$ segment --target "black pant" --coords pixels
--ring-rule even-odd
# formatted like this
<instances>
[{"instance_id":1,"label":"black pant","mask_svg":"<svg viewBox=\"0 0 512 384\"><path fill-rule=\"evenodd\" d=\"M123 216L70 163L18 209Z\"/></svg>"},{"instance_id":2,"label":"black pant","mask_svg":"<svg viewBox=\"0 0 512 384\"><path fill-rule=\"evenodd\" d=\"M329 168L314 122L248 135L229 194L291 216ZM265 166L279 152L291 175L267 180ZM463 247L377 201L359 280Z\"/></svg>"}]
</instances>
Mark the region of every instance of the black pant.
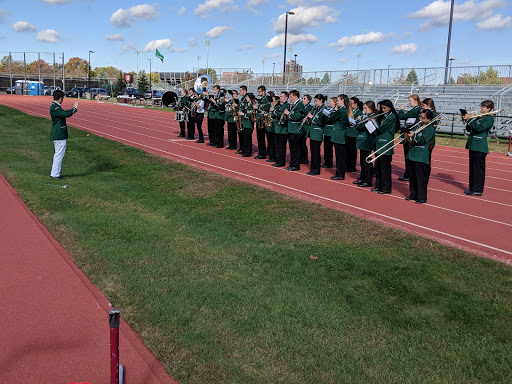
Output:
<instances>
[{"instance_id":1,"label":"black pant","mask_svg":"<svg viewBox=\"0 0 512 384\"><path fill-rule=\"evenodd\" d=\"M243 131L243 146L241 150L241 153L248 156L252 155L252 140L253 128L243 128L242 133Z\"/></svg>"},{"instance_id":2,"label":"black pant","mask_svg":"<svg viewBox=\"0 0 512 384\"><path fill-rule=\"evenodd\" d=\"M259 124L257 123L256 133L258 149L258 155L262 157L266 157L266 144L265 140L266 134L266 129L264 128L259 128Z\"/></svg>"},{"instance_id":3,"label":"black pant","mask_svg":"<svg viewBox=\"0 0 512 384\"><path fill-rule=\"evenodd\" d=\"M404 153L405 163L405 167L404 178L410 178L409 167L410 169L410 160L408 160L408 153L410 148L410 144L408 140L405 140L403 144Z\"/></svg>"},{"instance_id":4,"label":"black pant","mask_svg":"<svg viewBox=\"0 0 512 384\"><path fill-rule=\"evenodd\" d=\"M485 162L487 154L483 152L469 150L469 189L470 191L483 193L485 180Z\"/></svg>"},{"instance_id":5,"label":"black pant","mask_svg":"<svg viewBox=\"0 0 512 384\"><path fill-rule=\"evenodd\" d=\"M194 139L195 134L195 130L196 120L195 115L194 117L190 116L189 120L187 123L187 137L190 139Z\"/></svg>"},{"instance_id":6,"label":"black pant","mask_svg":"<svg viewBox=\"0 0 512 384\"><path fill-rule=\"evenodd\" d=\"M185 127L186 123L185 121L181 121L179 122L180 130L180 136L185 136Z\"/></svg>"},{"instance_id":7,"label":"black pant","mask_svg":"<svg viewBox=\"0 0 512 384\"><path fill-rule=\"evenodd\" d=\"M322 141L311 140L310 138L311 161L311 172L316 172L320 173L321 165L321 157L320 150Z\"/></svg>"},{"instance_id":8,"label":"black pant","mask_svg":"<svg viewBox=\"0 0 512 384\"><path fill-rule=\"evenodd\" d=\"M347 171L356 171L357 154L356 141L356 137L351 137L347 136L347 150L346 167Z\"/></svg>"},{"instance_id":9,"label":"black pant","mask_svg":"<svg viewBox=\"0 0 512 384\"><path fill-rule=\"evenodd\" d=\"M207 122L207 127L209 138L209 143L212 143L210 144L215 145L216 141L215 140L215 131L216 119L213 119L208 117Z\"/></svg>"},{"instance_id":10,"label":"black pant","mask_svg":"<svg viewBox=\"0 0 512 384\"><path fill-rule=\"evenodd\" d=\"M378 158L375 162L376 180L375 188L381 191L387 192L391 192L392 188L391 173L391 166L392 156L387 155L383 155Z\"/></svg>"},{"instance_id":11,"label":"black pant","mask_svg":"<svg viewBox=\"0 0 512 384\"><path fill-rule=\"evenodd\" d=\"M371 151L365 150L360 150L360 165L361 169L360 176L361 182L366 183L371 185L372 184L373 176L373 163L368 163L367 164L366 159L371 153Z\"/></svg>"},{"instance_id":12,"label":"black pant","mask_svg":"<svg viewBox=\"0 0 512 384\"><path fill-rule=\"evenodd\" d=\"M204 138L202 129L202 125L204 118L204 113L196 113L195 122L198 132L200 141L204 141Z\"/></svg>"},{"instance_id":13,"label":"black pant","mask_svg":"<svg viewBox=\"0 0 512 384\"><path fill-rule=\"evenodd\" d=\"M223 147L224 145L224 130L225 120L223 119L216 119L215 131L215 139L216 137L215 145L219 147Z\"/></svg>"},{"instance_id":14,"label":"black pant","mask_svg":"<svg viewBox=\"0 0 512 384\"><path fill-rule=\"evenodd\" d=\"M273 132L268 132L267 130L267 135L268 151L270 154L269 159L271 160L275 160L276 158L276 150L275 137L275 133Z\"/></svg>"},{"instance_id":15,"label":"black pant","mask_svg":"<svg viewBox=\"0 0 512 384\"><path fill-rule=\"evenodd\" d=\"M299 167L300 169L300 161L302 148L301 146L301 142L303 135L296 133L290 133L289 135L290 143L289 141L290 151L290 167L294 167L292 168Z\"/></svg>"},{"instance_id":16,"label":"black pant","mask_svg":"<svg viewBox=\"0 0 512 384\"><path fill-rule=\"evenodd\" d=\"M301 156L300 161L303 162L307 162L308 160L308 149L306 141L307 141L306 136L304 135L300 135L302 136L301 141Z\"/></svg>"},{"instance_id":17,"label":"black pant","mask_svg":"<svg viewBox=\"0 0 512 384\"><path fill-rule=\"evenodd\" d=\"M241 153L243 153L244 137L243 129L242 129L238 132L239 144L240 142L239 151Z\"/></svg>"},{"instance_id":18,"label":"black pant","mask_svg":"<svg viewBox=\"0 0 512 384\"><path fill-rule=\"evenodd\" d=\"M228 138L228 148L235 149L236 149L237 145L237 138L236 123L234 122L228 122L227 124Z\"/></svg>"},{"instance_id":19,"label":"black pant","mask_svg":"<svg viewBox=\"0 0 512 384\"><path fill-rule=\"evenodd\" d=\"M335 176L340 177L345 177L346 167L346 144L342 144L334 143L335 154L336 158L336 172Z\"/></svg>"},{"instance_id":20,"label":"black pant","mask_svg":"<svg viewBox=\"0 0 512 384\"><path fill-rule=\"evenodd\" d=\"M331 137L329 136L324 136L324 165L332 167L333 165L333 154L334 156L333 149L333 144L331 141Z\"/></svg>"},{"instance_id":21,"label":"black pant","mask_svg":"<svg viewBox=\"0 0 512 384\"><path fill-rule=\"evenodd\" d=\"M286 145L288 137L288 135L286 134L275 134L276 152L276 163L283 165L285 164L286 154Z\"/></svg>"},{"instance_id":22,"label":"black pant","mask_svg":"<svg viewBox=\"0 0 512 384\"><path fill-rule=\"evenodd\" d=\"M429 178L429 165L424 163L412 161L410 163L410 178L409 189L410 195L413 199L418 200L427 200L427 189Z\"/></svg>"}]
</instances>

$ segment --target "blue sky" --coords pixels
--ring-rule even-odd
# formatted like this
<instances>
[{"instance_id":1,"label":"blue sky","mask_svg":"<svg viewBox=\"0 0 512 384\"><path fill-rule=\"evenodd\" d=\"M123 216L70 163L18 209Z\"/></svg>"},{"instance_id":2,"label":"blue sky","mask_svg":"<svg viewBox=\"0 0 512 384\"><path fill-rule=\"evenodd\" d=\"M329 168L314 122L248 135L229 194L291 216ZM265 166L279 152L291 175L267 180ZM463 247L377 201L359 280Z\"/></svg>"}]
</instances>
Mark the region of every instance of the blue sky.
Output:
<instances>
[{"instance_id":1,"label":"blue sky","mask_svg":"<svg viewBox=\"0 0 512 384\"><path fill-rule=\"evenodd\" d=\"M201 68L206 66L207 50L203 43L206 38L211 41L208 58L210 68L249 67L255 72L271 72L275 63L276 72L282 70L284 17L285 11L293 11L288 20L288 44L294 51L286 56L297 54L297 62L304 66L304 71L357 69L359 52L359 68L420 67L443 66L445 61L450 1L413 1L397 0L393 1L297 0L278 1L262 0L206 0L182 2L175 1L89 0L0 0L0 51L25 51L64 52L67 59L77 56L87 59L88 51L92 49L91 62L92 67L113 65L126 71L136 70L137 56L134 50L139 50L139 69L149 70L148 58L152 58L152 71L180 71L189 70L198 65L198 55ZM503 0L456 0L451 55L455 60L453 66L467 65L512 64L510 47L512 39L512 2ZM156 46L165 57L163 64L153 56Z\"/></svg>"}]
</instances>

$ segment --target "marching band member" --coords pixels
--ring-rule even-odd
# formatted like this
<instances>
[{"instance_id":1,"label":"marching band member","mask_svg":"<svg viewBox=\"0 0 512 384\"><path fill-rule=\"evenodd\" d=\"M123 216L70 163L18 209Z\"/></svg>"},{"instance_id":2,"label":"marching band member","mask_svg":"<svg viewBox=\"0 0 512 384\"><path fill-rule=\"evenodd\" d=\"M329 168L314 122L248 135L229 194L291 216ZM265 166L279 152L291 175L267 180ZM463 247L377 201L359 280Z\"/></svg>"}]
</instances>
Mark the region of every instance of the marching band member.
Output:
<instances>
[{"instance_id":1,"label":"marching band member","mask_svg":"<svg viewBox=\"0 0 512 384\"><path fill-rule=\"evenodd\" d=\"M290 103L289 108L282 112L288 117L288 128L290 152L290 166L284 169L291 171L296 171L300 170L301 148L301 141L304 134L303 132L299 132L299 128L301 121L304 116L304 106L300 101L300 93L296 90L292 90L289 97Z\"/></svg>"},{"instance_id":2,"label":"marching band member","mask_svg":"<svg viewBox=\"0 0 512 384\"><path fill-rule=\"evenodd\" d=\"M334 154L333 149L333 144L331 141L331 137L333 129L333 125L328 123L324 127L324 164L320 167L325 168L333 168L333 158ZM328 109L329 112L333 112L336 107L337 98L332 96L329 100Z\"/></svg>"},{"instance_id":3,"label":"marching band member","mask_svg":"<svg viewBox=\"0 0 512 384\"><path fill-rule=\"evenodd\" d=\"M279 102L279 97L276 97L274 91L270 91L267 93L267 97L270 102L269 109L266 113L270 115L274 122L266 127L267 139L268 146L269 158L266 162L276 162L276 155L275 132L275 127L274 123L276 118L274 112L275 108Z\"/></svg>"},{"instance_id":4,"label":"marching band member","mask_svg":"<svg viewBox=\"0 0 512 384\"><path fill-rule=\"evenodd\" d=\"M385 115L377 117L378 127L376 130L376 148L375 153L378 154L383 153L385 149L380 149L389 142L393 140L395 131L398 131L400 126L400 122L396 111L391 100L384 100L380 102L381 110ZM383 194L390 194L392 189L391 172L391 160L395 150L391 149L381 156L375 161L376 177L376 182L375 187L371 190Z\"/></svg>"},{"instance_id":5,"label":"marching band member","mask_svg":"<svg viewBox=\"0 0 512 384\"><path fill-rule=\"evenodd\" d=\"M413 108L405 113L405 106L401 106L398 112L398 116L400 120L405 120L405 127L407 128L412 126L419 121L419 115L421 111L421 102L419 96L416 94L412 94L408 99L409 105ZM403 145L405 161L405 167L404 176L397 178L402 181L409 181L409 160L407 160L407 155L410 147L410 143L406 140L403 140Z\"/></svg>"},{"instance_id":6,"label":"marching band member","mask_svg":"<svg viewBox=\"0 0 512 384\"><path fill-rule=\"evenodd\" d=\"M422 101L422 109L425 110L425 109L430 110L433 112L433 118L437 118L437 113L435 108L435 104L432 98L427 98ZM432 152L435 146L435 134L434 137L432 141L429 146L429 177L430 175L432 162L431 161ZM436 130L439 124L439 120L434 123Z\"/></svg>"},{"instance_id":7,"label":"marching band member","mask_svg":"<svg viewBox=\"0 0 512 384\"><path fill-rule=\"evenodd\" d=\"M321 167L321 158L320 149L323 138L323 128L327 120L327 116L324 111L325 107L324 104L326 97L321 94L317 94L314 99L315 108L314 106L305 117L310 123L306 126L305 124L302 129L306 129L305 137L310 137L311 160L311 165L310 172L306 173L309 175L319 175Z\"/></svg>"},{"instance_id":8,"label":"marching band member","mask_svg":"<svg viewBox=\"0 0 512 384\"><path fill-rule=\"evenodd\" d=\"M405 134L406 138L411 144L408 154L408 158L410 161L410 178L409 189L410 193L406 200L416 200L416 204L422 204L427 202L427 188L430 174L429 169L430 156L429 155L429 146L435 135L435 125L431 122L434 117L432 110L422 110L420 114L420 121L422 126L426 126L422 131L417 133L412 130Z\"/></svg>"},{"instance_id":9,"label":"marching band member","mask_svg":"<svg viewBox=\"0 0 512 384\"><path fill-rule=\"evenodd\" d=\"M239 94L241 97L239 105L240 110L243 111L245 110L247 106L246 97L247 92L247 88L245 85L241 85L239 89ZM243 129L243 120L242 122L242 129L238 131L239 145L239 149L234 153L242 155L243 151L242 152L244 136ZM242 119L242 117L239 118Z\"/></svg>"},{"instance_id":10,"label":"marching band member","mask_svg":"<svg viewBox=\"0 0 512 384\"><path fill-rule=\"evenodd\" d=\"M189 93L190 109L190 114L189 119L187 123L187 135L186 139L189 140L194 140L195 132L195 128L196 124L195 119L197 106L196 106L195 102L197 99L196 95L195 97L195 92L193 88L190 88L188 92Z\"/></svg>"},{"instance_id":11,"label":"marching band member","mask_svg":"<svg viewBox=\"0 0 512 384\"><path fill-rule=\"evenodd\" d=\"M238 119L238 115L234 116L233 111L235 114L239 106L238 91L234 90L227 92L233 97L226 104L226 111L225 115L227 123L228 141L228 147L225 149L232 150L237 150L237 128L235 118Z\"/></svg>"},{"instance_id":12,"label":"marching band member","mask_svg":"<svg viewBox=\"0 0 512 384\"><path fill-rule=\"evenodd\" d=\"M480 112L486 116L474 117L474 114L467 114L462 117L466 122L466 128L469 134L466 147L469 151L469 189L464 191L465 194L475 196L481 196L484 190L485 176L485 162L487 154L489 153L487 139L490 130L494 124L494 117L489 113L494 110L494 103L490 100L484 100L480 106Z\"/></svg>"},{"instance_id":13,"label":"marching band member","mask_svg":"<svg viewBox=\"0 0 512 384\"><path fill-rule=\"evenodd\" d=\"M203 95L208 101L208 110L207 108L208 113L207 128L208 129L209 141L206 145L212 146L216 146L215 131L216 122L217 114L217 107L208 91L203 91ZM213 89L214 97L218 93L218 89L214 87Z\"/></svg>"},{"instance_id":14,"label":"marching band member","mask_svg":"<svg viewBox=\"0 0 512 384\"><path fill-rule=\"evenodd\" d=\"M301 155L300 164L308 164L308 148L306 142L306 135L304 135L301 139ZM311 102L312 98L309 94L305 94L302 98L302 102L304 106L304 116L306 116L313 108L314 107Z\"/></svg>"},{"instance_id":15,"label":"marching band member","mask_svg":"<svg viewBox=\"0 0 512 384\"><path fill-rule=\"evenodd\" d=\"M256 101L254 95L251 93L247 93L245 97L246 101L246 106L245 110L240 111L239 116L243 117L243 146L241 149L241 155L244 157L248 157L252 156L252 137L257 107Z\"/></svg>"},{"instance_id":16,"label":"marching band member","mask_svg":"<svg viewBox=\"0 0 512 384\"><path fill-rule=\"evenodd\" d=\"M356 172L357 154L357 139L358 131L356 130L356 126L357 122L353 124L349 119L349 125L347 129L347 157L346 172ZM351 97L349 100L353 115L352 119L356 119L362 115L363 103L356 97ZM349 112L349 118L351 117Z\"/></svg>"},{"instance_id":17,"label":"marching band member","mask_svg":"<svg viewBox=\"0 0 512 384\"><path fill-rule=\"evenodd\" d=\"M189 115L190 105L190 101L188 97L188 93L187 89L180 89L181 97L178 106L178 110L181 111L187 116ZM176 137L180 138L185 137L185 131L186 119L179 121L180 130L180 134Z\"/></svg>"},{"instance_id":18,"label":"marching band member","mask_svg":"<svg viewBox=\"0 0 512 384\"><path fill-rule=\"evenodd\" d=\"M215 128L215 148L224 148L224 136L225 114L225 104L224 100L226 92L225 89L221 89L218 85L214 87L214 94L217 87L217 93L215 98L216 106L217 106Z\"/></svg>"},{"instance_id":19,"label":"marching band member","mask_svg":"<svg viewBox=\"0 0 512 384\"><path fill-rule=\"evenodd\" d=\"M272 164L272 166L277 167L281 167L285 166L286 152L286 145L288 138L288 122L284 113L289 107L288 98L289 100L289 92L283 91L280 95L280 105L278 108L276 105L274 112L276 116L274 120L275 139L276 151L276 163Z\"/></svg>"},{"instance_id":20,"label":"marching band member","mask_svg":"<svg viewBox=\"0 0 512 384\"><path fill-rule=\"evenodd\" d=\"M193 103L194 103L196 107L195 118L195 123L198 131L199 137L196 143L204 143L204 138L202 129L202 125L204 118L205 108L204 110L205 104L205 102L203 97L199 95L196 99Z\"/></svg>"},{"instance_id":21,"label":"marching band member","mask_svg":"<svg viewBox=\"0 0 512 384\"><path fill-rule=\"evenodd\" d=\"M266 135L266 131L264 121L264 113L268 112L270 108L270 102L266 94L266 87L262 85L257 88L257 93L260 100L258 103L258 108L256 118L256 132L258 148L258 154L253 159L266 159L267 148L265 139Z\"/></svg>"},{"instance_id":22,"label":"marching band member","mask_svg":"<svg viewBox=\"0 0 512 384\"><path fill-rule=\"evenodd\" d=\"M346 164L346 135L348 124L348 111L347 106L349 106L349 101L346 95L339 95L337 98L336 107L334 111L328 116L327 123L333 124L333 128L331 136L331 141L334 145L336 160L336 171L335 175L330 178L336 180L345 180Z\"/></svg>"},{"instance_id":23,"label":"marching band member","mask_svg":"<svg viewBox=\"0 0 512 384\"><path fill-rule=\"evenodd\" d=\"M373 163L367 163L366 159L371 153L371 152L375 147L375 140L365 125L368 123L374 124L368 120L376 115L375 105L374 101L371 100L364 103L363 108L364 114L357 117L358 123L356 127L358 134L356 138L356 148L359 149L360 155L360 164L361 170L359 178L355 181L353 183L361 187L371 187L373 178Z\"/></svg>"}]
</instances>

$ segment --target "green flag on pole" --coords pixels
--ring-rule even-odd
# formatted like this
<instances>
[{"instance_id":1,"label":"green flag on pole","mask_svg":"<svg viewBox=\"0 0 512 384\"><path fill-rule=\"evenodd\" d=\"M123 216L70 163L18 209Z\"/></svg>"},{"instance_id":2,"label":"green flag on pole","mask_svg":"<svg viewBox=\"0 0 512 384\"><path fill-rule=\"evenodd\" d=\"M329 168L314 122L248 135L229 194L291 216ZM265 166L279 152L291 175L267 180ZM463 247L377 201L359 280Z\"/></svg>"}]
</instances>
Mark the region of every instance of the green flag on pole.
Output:
<instances>
[{"instance_id":1,"label":"green flag on pole","mask_svg":"<svg viewBox=\"0 0 512 384\"><path fill-rule=\"evenodd\" d=\"M156 49L155 56L161 60L163 64L164 56L157 50L159 49Z\"/></svg>"}]
</instances>

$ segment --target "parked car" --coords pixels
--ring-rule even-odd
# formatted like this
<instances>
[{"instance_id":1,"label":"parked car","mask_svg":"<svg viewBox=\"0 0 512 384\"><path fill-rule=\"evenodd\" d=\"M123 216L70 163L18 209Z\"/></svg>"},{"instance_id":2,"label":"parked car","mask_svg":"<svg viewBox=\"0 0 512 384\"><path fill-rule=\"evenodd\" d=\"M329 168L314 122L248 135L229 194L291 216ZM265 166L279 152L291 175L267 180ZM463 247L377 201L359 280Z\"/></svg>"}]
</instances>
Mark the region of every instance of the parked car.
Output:
<instances>
[{"instance_id":1,"label":"parked car","mask_svg":"<svg viewBox=\"0 0 512 384\"><path fill-rule=\"evenodd\" d=\"M9 94L15 94L15 87L10 87L6 88L6 93Z\"/></svg>"},{"instance_id":2,"label":"parked car","mask_svg":"<svg viewBox=\"0 0 512 384\"><path fill-rule=\"evenodd\" d=\"M88 92L90 90L86 87L74 87L66 93L66 96L69 97L83 97L84 93Z\"/></svg>"},{"instance_id":3,"label":"parked car","mask_svg":"<svg viewBox=\"0 0 512 384\"><path fill-rule=\"evenodd\" d=\"M44 95L48 95L53 96L53 94L56 90L60 90L62 89L58 86L50 86L45 88Z\"/></svg>"},{"instance_id":4,"label":"parked car","mask_svg":"<svg viewBox=\"0 0 512 384\"><path fill-rule=\"evenodd\" d=\"M110 96L110 92L108 89L102 88L91 88L90 91L92 98L95 98L98 94L108 96Z\"/></svg>"},{"instance_id":5,"label":"parked car","mask_svg":"<svg viewBox=\"0 0 512 384\"><path fill-rule=\"evenodd\" d=\"M144 97L145 99L160 98L163 93L162 91L154 90L150 90L145 92Z\"/></svg>"},{"instance_id":6,"label":"parked car","mask_svg":"<svg viewBox=\"0 0 512 384\"><path fill-rule=\"evenodd\" d=\"M144 97L144 94L138 91L136 88L132 87L128 87L124 89L124 90L116 92L116 96L125 95L134 97L138 99Z\"/></svg>"}]
</instances>

